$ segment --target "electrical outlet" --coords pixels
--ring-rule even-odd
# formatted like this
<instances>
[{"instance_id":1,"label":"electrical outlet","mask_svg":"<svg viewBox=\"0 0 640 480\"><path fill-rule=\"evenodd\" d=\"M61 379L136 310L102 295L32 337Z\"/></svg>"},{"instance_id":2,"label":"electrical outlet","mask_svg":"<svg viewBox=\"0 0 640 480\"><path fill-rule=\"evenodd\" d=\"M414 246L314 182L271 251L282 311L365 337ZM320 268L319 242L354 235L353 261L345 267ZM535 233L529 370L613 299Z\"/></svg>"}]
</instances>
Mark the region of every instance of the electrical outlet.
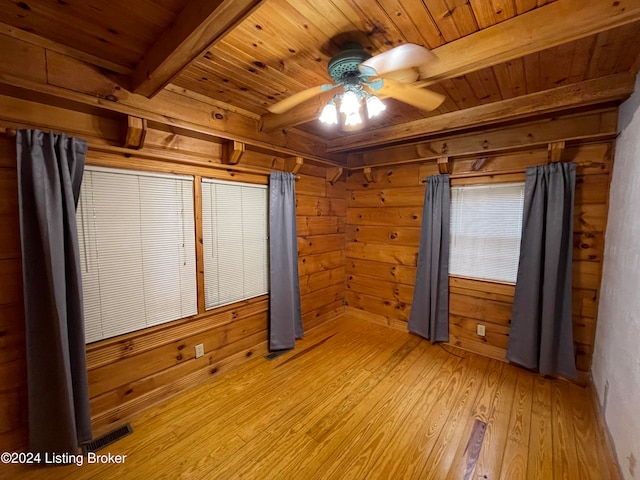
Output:
<instances>
[{"instance_id":1,"label":"electrical outlet","mask_svg":"<svg viewBox=\"0 0 640 480\"><path fill-rule=\"evenodd\" d=\"M204 346L201 342L201 344L197 344L195 347L195 357L198 358L203 356L204 354Z\"/></svg>"},{"instance_id":2,"label":"electrical outlet","mask_svg":"<svg viewBox=\"0 0 640 480\"><path fill-rule=\"evenodd\" d=\"M485 337L485 325L479 324L477 324L477 335Z\"/></svg>"}]
</instances>

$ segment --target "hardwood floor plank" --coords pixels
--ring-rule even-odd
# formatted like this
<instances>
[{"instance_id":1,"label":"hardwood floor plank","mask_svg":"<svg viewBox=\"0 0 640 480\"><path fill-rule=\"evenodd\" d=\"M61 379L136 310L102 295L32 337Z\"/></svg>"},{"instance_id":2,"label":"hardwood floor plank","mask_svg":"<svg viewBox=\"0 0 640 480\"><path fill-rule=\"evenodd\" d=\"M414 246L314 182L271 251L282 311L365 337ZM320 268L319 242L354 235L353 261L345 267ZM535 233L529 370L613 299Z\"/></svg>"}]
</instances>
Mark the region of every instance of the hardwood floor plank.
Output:
<instances>
[{"instance_id":1,"label":"hardwood floor plank","mask_svg":"<svg viewBox=\"0 0 640 480\"><path fill-rule=\"evenodd\" d=\"M552 392L552 419L553 447L554 453L553 464L554 478L558 480L568 479L577 474L579 470L576 451L575 436L572 423L571 406L568 402L569 392L568 383L563 381L557 381L553 383Z\"/></svg>"},{"instance_id":2,"label":"hardwood floor plank","mask_svg":"<svg viewBox=\"0 0 640 480\"><path fill-rule=\"evenodd\" d=\"M299 451L304 451L306 447L313 447L318 443L304 433L305 428L310 426L313 422L330 410L337 407L339 403L352 389L366 381L372 375L365 370L361 369L355 372L347 371L325 388L297 404L294 411L280 417L268 427L264 429L253 438L251 444L239 450L233 457L229 459L219 468L212 469L205 472L201 471L199 478L273 478L277 472L284 472L295 459ZM286 456L282 456L282 452L288 452Z\"/></svg>"},{"instance_id":3,"label":"hardwood floor plank","mask_svg":"<svg viewBox=\"0 0 640 480\"><path fill-rule=\"evenodd\" d=\"M410 344L404 344L401 348L396 351L388 362L377 369L373 369L369 366L372 376L368 383L362 386L363 388L355 391L349 397L339 408L331 412L310 428L306 433L320 443L334 428L336 424L343 420L354 408L360 404L381 381L384 377L388 375L399 362L402 361L417 344L412 341Z\"/></svg>"},{"instance_id":4,"label":"hardwood floor plank","mask_svg":"<svg viewBox=\"0 0 640 480\"><path fill-rule=\"evenodd\" d=\"M272 426L267 429L274 438L267 438L264 447L264 452L260 448L260 454L256 456L255 445L250 449L247 457L241 452L237 455L221 469L208 472L216 478L254 478L265 474L265 470L287 468L282 463L290 463L295 455L295 450L306 445L313 446L317 441L313 439L299 438L301 434L279 436L272 432ZM340 363L332 363L326 362L328 372L337 375L341 370L340 364L346 364L343 378L338 378L337 384L345 383L352 374L351 369L354 364L363 367L365 372L371 367L371 358L362 355L356 350L352 355L342 358ZM406 355L417 343L417 339L410 339L409 343L404 335L403 343L395 342L389 342L390 348L376 352L376 356L382 359L382 364L393 365L396 358ZM280 412L281 418L285 418L282 406L274 404L263 409L262 417L274 415L274 411ZM290 451L289 455L283 459L277 458L271 458L270 449L275 447L279 451ZM317 392L306 388L300 390L306 399L314 397L314 403L318 403ZM296 405L295 400L288 400L285 410L290 415L296 411ZM321 409L322 416L339 409L339 405L334 405L331 409ZM359 386L369 386L370 374L364 381L357 384ZM305 425L311 426L310 419L315 417L305 417ZM299 423L295 428L296 432L300 432L304 428ZM352 357L359 357L361 361L355 362ZM288 392L286 396L291 396L293 392ZM395 336L390 336L386 339L391 339ZM279 465L273 465L275 460ZM289 443L293 444L287 447ZM279 403L283 403L281 399Z\"/></svg>"},{"instance_id":5,"label":"hardwood floor plank","mask_svg":"<svg viewBox=\"0 0 640 480\"><path fill-rule=\"evenodd\" d=\"M603 478L606 480L622 480L622 474L615 458L615 455L611 445L601 412L597 393L593 384L587 386L590 402L588 400L590 417L596 431L596 440L595 444L597 450Z\"/></svg>"},{"instance_id":6,"label":"hardwood floor plank","mask_svg":"<svg viewBox=\"0 0 640 480\"><path fill-rule=\"evenodd\" d=\"M458 480L465 477L467 466L467 445L475 424L475 420L480 420L487 424L492 411L492 406L496 399L496 395L500 387L503 369L505 365L498 361L492 360L489 365L483 384L476 400L471 414L468 418L464 429L461 436L457 440L457 448L453 462L450 467L445 478L448 480Z\"/></svg>"},{"instance_id":7,"label":"hardwood floor plank","mask_svg":"<svg viewBox=\"0 0 640 480\"><path fill-rule=\"evenodd\" d=\"M415 407L411 409L401 425L392 435L384 449L378 453L377 457L369 470L368 478L384 480L391 478L413 478L418 476L424 465L424 460L434 448L439 434L450 419L452 410L448 407L453 398L457 397L461 388L468 386L469 376L473 377L474 368L470 368L469 358L465 357L458 364L452 375L444 381L429 380L430 385L419 400Z\"/></svg>"},{"instance_id":8,"label":"hardwood floor plank","mask_svg":"<svg viewBox=\"0 0 640 480\"><path fill-rule=\"evenodd\" d=\"M478 377L483 374L483 365L486 369L486 362L479 362L481 365L473 365L472 355L466 354L458 363L454 371L446 377L438 376L430 381L430 385L415 407L411 410L400 427L390 439L385 449L379 453L375 463L370 467L370 479L408 478L418 478L423 470L426 459L438 444L440 433L450 421L456 421L451 417L456 405L455 400L460 396L463 389L472 388L474 384L478 384ZM455 357L460 351L449 353L450 357Z\"/></svg>"},{"instance_id":9,"label":"hardwood floor plank","mask_svg":"<svg viewBox=\"0 0 640 480\"><path fill-rule=\"evenodd\" d=\"M426 400L437 398L439 394L444 394L447 388L451 386L451 382L459 378L462 372L458 367L461 359L450 355L439 370L427 365L430 370L421 380L412 385L403 384L388 401L378 403L375 408L375 413L369 415L368 422L360 424L358 429L359 435L358 441L346 440L341 441L344 448L339 449L339 455L330 459L327 466L327 472L320 478L337 480L342 479L348 480L362 478L375 470L374 466L394 440L395 433L402 430L406 425L409 417L415 422L417 417L411 414L416 410L424 412Z\"/></svg>"},{"instance_id":10,"label":"hardwood floor plank","mask_svg":"<svg viewBox=\"0 0 640 480\"><path fill-rule=\"evenodd\" d=\"M521 369L517 375L517 380L515 388L515 395L511 410L503 461L500 476L500 480L526 480L528 461L528 455L531 421L531 410L533 391L534 375Z\"/></svg>"},{"instance_id":11,"label":"hardwood floor plank","mask_svg":"<svg viewBox=\"0 0 640 480\"><path fill-rule=\"evenodd\" d=\"M551 407L552 409L551 391L552 383L542 377L536 377L534 381L532 405L531 428L529 442L529 457L527 469L527 480L544 480L553 479L553 460L554 454L553 447L552 424Z\"/></svg>"},{"instance_id":12,"label":"hardwood floor plank","mask_svg":"<svg viewBox=\"0 0 640 480\"><path fill-rule=\"evenodd\" d=\"M348 453L351 446L364 441L363 437L370 437L377 421L384 421L382 416L388 409L390 405L407 405L404 398L411 389L401 385L397 377L388 374L394 369L382 367L374 373L379 381L348 413L340 418L332 418L330 429L325 429L317 447L307 454L302 462L296 466L296 478L323 478L326 471L331 471L331 467L335 462L344 458ZM372 422L372 417L379 419ZM349 472L355 467L350 466ZM341 473L347 476L347 471ZM375 432L374 437L380 432ZM413 390L421 390L414 387Z\"/></svg>"},{"instance_id":13,"label":"hardwood floor plank","mask_svg":"<svg viewBox=\"0 0 640 480\"><path fill-rule=\"evenodd\" d=\"M499 385L492 400L491 409L486 419L487 427L484 437L483 447L477 462L475 472L481 478L499 478L504 455L511 410L514 399L517 371L512 368L503 368Z\"/></svg>"},{"instance_id":14,"label":"hardwood floor plank","mask_svg":"<svg viewBox=\"0 0 640 480\"><path fill-rule=\"evenodd\" d=\"M175 456L168 456L166 451L155 457L159 460L155 466L158 473L154 474L154 480L172 480L176 478L175 471L181 471L180 478L203 478L202 473L208 471L213 465L217 465L240 449L245 443L238 435L220 435L218 430L209 428L202 432L204 434L208 433L209 437L204 436L201 438L215 438L216 442L204 442L194 445L192 441L187 445L182 445L181 455ZM136 480L149 480L149 468L144 468L143 463L136 462L134 469L127 475L127 479ZM118 471L114 469L112 474L116 475Z\"/></svg>"},{"instance_id":15,"label":"hardwood floor plank","mask_svg":"<svg viewBox=\"0 0 640 480\"><path fill-rule=\"evenodd\" d=\"M596 447L598 444L596 434L597 423L591 416L591 409L589 403L590 398L587 388L576 385L570 384L568 386L569 393L571 421L574 430L578 469L581 479L590 480L605 480L609 477L606 463L600 464L602 458L600 454L594 455L594 446L600 453L601 449ZM601 472L605 472L606 476Z\"/></svg>"},{"instance_id":16,"label":"hardwood floor plank","mask_svg":"<svg viewBox=\"0 0 640 480\"><path fill-rule=\"evenodd\" d=\"M439 480L446 477L456 454L456 448L466 428L467 419L471 418L476 399L485 380L490 360L485 357L469 353L465 353L472 365L464 385L460 393L453 399L454 405L444 427L435 440L435 443L423 467L420 477L429 480Z\"/></svg>"},{"instance_id":17,"label":"hardwood floor plank","mask_svg":"<svg viewBox=\"0 0 640 480\"><path fill-rule=\"evenodd\" d=\"M466 480L470 480L475 468L482 449L484 438L486 432L487 424L475 418L470 437L465 448L466 462L463 479Z\"/></svg>"}]
</instances>

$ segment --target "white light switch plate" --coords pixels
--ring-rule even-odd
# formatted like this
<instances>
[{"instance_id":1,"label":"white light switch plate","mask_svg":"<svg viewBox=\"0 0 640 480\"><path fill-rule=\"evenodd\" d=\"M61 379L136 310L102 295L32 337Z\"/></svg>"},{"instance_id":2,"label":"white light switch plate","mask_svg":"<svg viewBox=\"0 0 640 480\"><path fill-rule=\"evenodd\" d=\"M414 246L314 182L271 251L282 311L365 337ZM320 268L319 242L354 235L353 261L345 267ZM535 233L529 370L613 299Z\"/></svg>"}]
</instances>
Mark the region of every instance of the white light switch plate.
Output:
<instances>
[{"instance_id":1,"label":"white light switch plate","mask_svg":"<svg viewBox=\"0 0 640 480\"><path fill-rule=\"evenodd\" d=\"M198 358L203 356L204 354L204 345L202 344L197 344L195 347L195 357Z\"/></svg>"},{"instance_id":2,"label":"white light switch plate","mask_svg":"<svg viewBox=\"0 0 640 480\"><path fill-rule=\"evenodd\" d=\"M481 336L485 336L485 325L479 324L477 326L477 335Z\"/></svg>"}]
</instances>

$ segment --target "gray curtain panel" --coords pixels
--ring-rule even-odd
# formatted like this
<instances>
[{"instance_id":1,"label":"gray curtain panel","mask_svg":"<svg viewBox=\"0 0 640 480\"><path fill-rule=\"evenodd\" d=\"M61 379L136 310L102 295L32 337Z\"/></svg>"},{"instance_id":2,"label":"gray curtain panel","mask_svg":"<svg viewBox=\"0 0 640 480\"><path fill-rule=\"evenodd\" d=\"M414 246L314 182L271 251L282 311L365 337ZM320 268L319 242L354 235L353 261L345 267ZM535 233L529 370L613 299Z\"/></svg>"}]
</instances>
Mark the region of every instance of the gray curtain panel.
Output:
<instances>
[{"instance_id":1,"label":"gray curtain panel","mask_svg":"<svg viewBox=\"0 0 640 480\"><path fill-rule=\"evenodd\" d=\"M302 338L303 332L300 304L300 292L298 272L298 259L296 225L295 177L292 173L278 172L272 172L270 176L269 189L270 194L269 203L269 235L270 257L270 331L269 344L270 350L279 350L295 348L295 338Z\"/></svg>"},{"instance_id":2,"label":"gray curtain panel","mask_svg":"<svg viewBox=\"0 0 640 480\"><path fill-rule=\"evenodd\" d=\"M427 178L424 203L415 286L412 306L408 326L408 330L434 342L449 341L448 325L449 308L448 303L449 288L448 275L450 232L450 184L448 175L435 175Z\"/></svg>"},{"instance_id":3,"label":"gray curtain panel","mask_svg":"<svg viewBox=\"0 0 640 480\"><path fill-rule=\"evenodd\" d=\"M577 378L573 347L571 291L572 278L573 218L576 167L574 163L555 163L526 169L525 192L521 246L518 271L506 359L530 369L538 369L541 374L548 375L560 374L570 378Z\"/></svg>"},{"instance_id":4,"label":"gray curtain panel","mask_svg":"<svg viewBox=\"0 0 640 480\"><path fill-rule=\"evenodd\" d=\"M62 452L77 453L79 444L92 439L87 380L81 276L75 215L83 173L87 145L85 141L38 131L21 130L16 133L22 258L27 350L29 442L31 452Z\"/></svg>"}]
</instances>

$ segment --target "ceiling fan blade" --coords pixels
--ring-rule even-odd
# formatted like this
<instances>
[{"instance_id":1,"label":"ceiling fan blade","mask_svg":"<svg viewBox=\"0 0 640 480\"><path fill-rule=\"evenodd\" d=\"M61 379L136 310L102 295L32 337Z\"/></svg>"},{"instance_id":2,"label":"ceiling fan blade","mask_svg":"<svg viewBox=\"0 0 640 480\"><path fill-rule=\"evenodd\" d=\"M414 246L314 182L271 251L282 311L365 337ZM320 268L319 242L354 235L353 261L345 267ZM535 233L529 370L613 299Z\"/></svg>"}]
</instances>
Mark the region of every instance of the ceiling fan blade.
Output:
<instances>
[{"instance_id":1,"label":"ceiling fan blade","mask_svg":"<svg viewBox=\"0 0 640 480\"><path fill-rule=\"evenodd\" d=\"M404 44L382 53L374 56L363 62L361 66L374 68L378 75L382 76L390 72L418 67L436 59L436 55L424 47L414 44Z\"/></svg>"},{"instance_id":2,"label":"ceiling fan blade","mask_svg":"<svg viewBox=\"0 0 640 480\"><path fill-rule=\"evenodd\" d=\"M397 81L402 83L409 84L417 81L420 76L420 71L415 67L410 68L391 71L380 76L385 79L389 79Z\"/></svg>"},{"instance_id":3,"label":"ceiling fan blade","mask_svg":"<svg viewBox=\"0 0 640 480\"><path fill-rule=\"evenodd\" d=\"M279 114L287 112L298 105L324 92L335 88L340 85L336 84L334 85L323 85L315 86L294 94L266 108L272 113Z\"/></svg>"},{"instance_id":4,"label":"ceiling fan blade","mask_svg":"<svg viewBox=\"0 0 640 480\"><path fill-rule=\"evenodd\" d=\"M393 98L413 106L422 110L430 111L439 107L445 99L444 95L426 89L402 83L391 79L385 78L383 87L378 92L382 95Z\"/></svg>"}]
</instances>

